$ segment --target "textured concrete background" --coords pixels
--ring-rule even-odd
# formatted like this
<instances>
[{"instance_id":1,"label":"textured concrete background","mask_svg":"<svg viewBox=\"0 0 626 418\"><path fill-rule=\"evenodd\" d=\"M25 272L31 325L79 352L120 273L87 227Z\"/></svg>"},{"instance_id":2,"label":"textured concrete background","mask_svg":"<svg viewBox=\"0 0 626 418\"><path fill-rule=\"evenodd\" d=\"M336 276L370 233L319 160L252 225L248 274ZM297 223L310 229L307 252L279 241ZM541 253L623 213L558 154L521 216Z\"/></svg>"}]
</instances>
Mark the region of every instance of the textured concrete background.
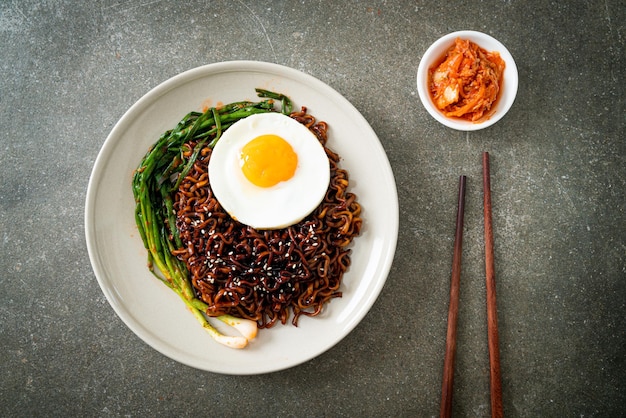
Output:
<instances>
[{"instance_id":1,"label":"textured concrete background","mask_svg":"<svg viewBox=\"0 0 626 418\"><path fill-rule=\"evenodd\" d=\"M0 416L437 416L439 407L458 175L469 176L454 403L455 416L483 417L490 415L483 256L481 152L491 152L504 411L509 416L617 417L626 405L626 254L625 37L626 8L620 0L559 2L502 0L435 2L141 1L0 1L0 124L3 134L0 140ZM86 188L95 157L114 124L134 102L158 83L198 65L235 59L268 61L292 67L321 79L348 98L372 125L386 151L396 177L400 207L400 232L395 262L382 294L362 323L334 348L302 366L269 375L234 377L197 371L164 357L135 336L113 312L100 290L89 263L84 236L83 217ZM521 86L514 107L502 121L487 130L470 133L453 132L431 119L417 98L415 74L422 54L437 37L462 28L487 32L508 46L518 65Z\"/></svg>"}]
</instances>

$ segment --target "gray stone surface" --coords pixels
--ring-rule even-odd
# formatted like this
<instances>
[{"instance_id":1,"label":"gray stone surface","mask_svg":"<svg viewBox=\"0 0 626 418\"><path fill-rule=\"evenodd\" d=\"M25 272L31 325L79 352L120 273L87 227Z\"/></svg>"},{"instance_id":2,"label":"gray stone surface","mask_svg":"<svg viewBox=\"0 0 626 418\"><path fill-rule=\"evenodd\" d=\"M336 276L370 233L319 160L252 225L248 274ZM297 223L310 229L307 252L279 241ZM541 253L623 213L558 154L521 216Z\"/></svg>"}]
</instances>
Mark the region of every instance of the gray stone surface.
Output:
<instances>
[{"instance_id":1,"label":"gray stone surface","mask_svg":"<svg viewBox=\"0 0 626 418\"><path fill-rule=\"evenodd\" d=\"M491 152L504 411L509 416L617 417L626 405L626 338L625 91L625 8L622 1L587 2L501 1L408 2L168 1L1 1L0 5L0 125L3 131L0 147L0 416L437 416L439 405L458 175L469 176L454 402L455 416L489 416L489 393L483 256L481 152ZM400 207L400 235L393 267L380 297L362 323L334 348L301 366L268 375L237 377L197 371L164 357L133 334L112 311L99 287L88 260L83 223L86 187L97 153L115 122L142 94L173 75L200 65L235 59L262 60L290 66L321 79L349 99L372 125L388 155L397 183ZM472 133L455 132L440 125L423 110L416 92L415 75L422 53L440 36L460 28L486 31L508 46L516 60L520 77L519 93L511 112L492 128Z\"/></svg>"}]
</instances>

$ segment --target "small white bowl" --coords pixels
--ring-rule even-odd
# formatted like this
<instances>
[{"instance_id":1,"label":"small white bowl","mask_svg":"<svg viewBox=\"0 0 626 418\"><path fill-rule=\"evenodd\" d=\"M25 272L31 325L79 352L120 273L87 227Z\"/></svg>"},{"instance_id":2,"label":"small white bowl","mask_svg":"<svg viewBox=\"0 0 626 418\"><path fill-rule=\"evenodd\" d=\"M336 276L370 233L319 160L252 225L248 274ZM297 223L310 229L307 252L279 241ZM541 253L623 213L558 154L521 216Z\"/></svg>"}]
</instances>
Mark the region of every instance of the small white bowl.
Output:
<instances>
[{"instance_id":1,"label":"small white bowl","mask_svg":"<svg viewBox=\"0 0 626 418\"><path fill-rule=\"evenodd\" d=\"M418 93L422 103L428 112L439 122L451 128L463 131L472 131L482 129L494 124L504 116L513 104L517 93L518 85L518 73L514 59L506 47L497 40L486 34L475 31L458 31L443 36L430 46L424 54L419 65L417 75L417 83ZM488 51L498 51L505 64L503 76L503 82L499 96L488 115L476 121L469 121L458 118L446 117L434 104L429 93L428 78L429 68L441 60L448 49L453 46L456 38L466 39L475 43L480 47Z\"/></svg>"}]
</instances>

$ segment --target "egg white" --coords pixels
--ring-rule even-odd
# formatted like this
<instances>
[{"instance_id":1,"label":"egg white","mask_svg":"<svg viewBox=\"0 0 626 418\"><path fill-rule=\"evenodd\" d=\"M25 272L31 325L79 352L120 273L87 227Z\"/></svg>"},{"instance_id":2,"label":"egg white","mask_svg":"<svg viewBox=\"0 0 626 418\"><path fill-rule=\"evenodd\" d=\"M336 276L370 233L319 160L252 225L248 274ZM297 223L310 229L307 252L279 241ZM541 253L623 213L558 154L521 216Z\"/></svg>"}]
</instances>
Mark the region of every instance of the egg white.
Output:
<instances>
[{"instance_id":1,"label":"egg white","mask_svg":"<svg viewBox=\"0 0 626 418\"><path fill-rule=\"evenodd\" d=\"M257 229L275 229L287 227L300 221L314 210L324 198L330 181L330 165L323 147L314 134L305 126L286 115L279 113L263 113L249 116L236 122L225 131L213 149L208 169L209 179L214 195L226 212L236 220ZM297 168L292 178L267 188L256 186L247 179L241 169L241 150L250 141L259 136L268 134L277 135L289 143L298 157Z\"/></svg>"}]
</instances>

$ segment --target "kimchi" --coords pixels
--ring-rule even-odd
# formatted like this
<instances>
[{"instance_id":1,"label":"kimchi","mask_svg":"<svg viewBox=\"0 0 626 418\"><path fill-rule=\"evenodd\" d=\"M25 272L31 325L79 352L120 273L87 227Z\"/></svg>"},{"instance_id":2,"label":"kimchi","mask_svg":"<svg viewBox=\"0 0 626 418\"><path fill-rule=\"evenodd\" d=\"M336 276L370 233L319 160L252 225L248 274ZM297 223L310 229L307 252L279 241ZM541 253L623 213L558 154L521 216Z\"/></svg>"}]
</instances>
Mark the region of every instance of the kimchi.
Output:
<instances>
[{"instance_id":1,"label":"kimchi","mask_svg":"<svg viewBox=\"0 0 626 418\"><path fill-rule=\"evenodd\" d=\"M502 81L505 63L498 52L489 52L468 40L457 38L453 47L448 50L442 62L429 69L429 90L435 106L447 117L455 117L473 121L477 121L488 114L498 97Z\"/></svg>"}]
</instances>

